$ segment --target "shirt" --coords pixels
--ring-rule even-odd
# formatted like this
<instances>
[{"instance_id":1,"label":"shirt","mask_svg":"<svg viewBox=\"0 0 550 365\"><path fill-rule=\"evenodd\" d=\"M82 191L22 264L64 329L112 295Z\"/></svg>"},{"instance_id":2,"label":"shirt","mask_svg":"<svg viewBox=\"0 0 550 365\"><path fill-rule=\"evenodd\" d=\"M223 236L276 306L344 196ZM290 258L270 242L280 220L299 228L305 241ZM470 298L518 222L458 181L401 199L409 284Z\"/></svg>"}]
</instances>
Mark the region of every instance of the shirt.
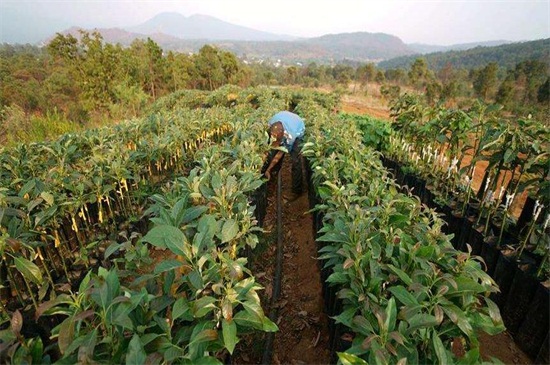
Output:
<instances>
[{"instance_id":1,"label":"shirt","mask_svg":"<svg viewBox=\"0 0 550 365\"><path fill-rule=\"evenodd\" d=\"M301 117L294 113L287 111L281 111L276 114L269 120L268 125L270 126L277 122L281 122L285 130L283 140L281 144L288 149L289 152L292 151L293 146L296 139L302 137L305 131L305 125Z\"/></svg>"}]
</instances>

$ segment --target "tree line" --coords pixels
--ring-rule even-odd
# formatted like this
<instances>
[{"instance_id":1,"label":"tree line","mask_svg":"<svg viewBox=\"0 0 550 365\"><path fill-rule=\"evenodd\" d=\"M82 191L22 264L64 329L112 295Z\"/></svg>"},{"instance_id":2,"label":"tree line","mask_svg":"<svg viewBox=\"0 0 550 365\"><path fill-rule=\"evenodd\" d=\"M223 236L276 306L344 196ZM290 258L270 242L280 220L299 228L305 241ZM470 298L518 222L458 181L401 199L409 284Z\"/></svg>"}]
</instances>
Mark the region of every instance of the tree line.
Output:
<instances>
[{"instance_id":1,"label":"tree line","mask_svg":"<svg viewBox=\"0 0 550 365\"><path fill-rule=\"evenodd\" d=\"M455 68L450 63L438 70L431 69L424 58L417 58L409 68L380 69L374 63L352 64L343 62L332 65L311 62L306 65L294 65L278 66L267 61L252 63L240 60L232 53L206 44L196 54L166 52L152 40L136 40L128 47L105 42L100 34L82 31L79 37L59 34L45 47L0 44L0 143L4 144L49 138L62 133L141 115L151 102L162 96L181 89L214 90L227 83L245 87L261 85L318 87L326 86L348 90L351 84L356 92L367 92L374 84L388 99L404 89L412 90L424 95L429 103L461 104L475 98L503 104L511 113L526 114L548 113L550 101L548 64L537 60L525 60L506 70L495 63L474 69Z\"/></svg>"}]
</instances>

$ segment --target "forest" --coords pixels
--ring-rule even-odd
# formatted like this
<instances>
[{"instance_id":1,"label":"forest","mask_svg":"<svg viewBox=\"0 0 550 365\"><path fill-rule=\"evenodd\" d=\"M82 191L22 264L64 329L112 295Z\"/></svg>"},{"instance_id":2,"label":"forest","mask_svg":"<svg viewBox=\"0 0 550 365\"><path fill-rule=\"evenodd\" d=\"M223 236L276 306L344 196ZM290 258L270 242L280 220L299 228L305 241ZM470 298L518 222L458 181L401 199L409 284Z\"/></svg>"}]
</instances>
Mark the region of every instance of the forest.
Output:
<instances>
[{"instance_id":1,"label":"forest","mask_svg":"<svg viewBox=\"0 0 550 365\"><path fill-rule=\"evenodd\" d=\"M134 41L129 47L107 43L99 33L82 32L79 38L58 34L46 47L0 44L0 143L7 145L54 138L63 133L93 127L142 115L149 105L160 97L181 89L213 90L225 84L248 87L257 85L323 87L345 93L351 88L356 92L365 93L368 86L375 85L388 100L404 90L423 95L429 104L466 107L476 100L503 105L506 113L519 116L533 115L541 120L547 120L550 102L550 81L547 61L531 58L508 67L493 62L477 67L468 67L466 61L458 64L447 62L441 67L434 67L429 58L416 58L408 68L403 67L383 69L373 63L353 64L344 62L333 64L310 63L280 66L266 61L253 63L239 60L233 53L208 45L203 46L197 54L167 52L151 39ZM469 50L462 54L467 55L475 51Z\"/></svg>"}]
</instances>

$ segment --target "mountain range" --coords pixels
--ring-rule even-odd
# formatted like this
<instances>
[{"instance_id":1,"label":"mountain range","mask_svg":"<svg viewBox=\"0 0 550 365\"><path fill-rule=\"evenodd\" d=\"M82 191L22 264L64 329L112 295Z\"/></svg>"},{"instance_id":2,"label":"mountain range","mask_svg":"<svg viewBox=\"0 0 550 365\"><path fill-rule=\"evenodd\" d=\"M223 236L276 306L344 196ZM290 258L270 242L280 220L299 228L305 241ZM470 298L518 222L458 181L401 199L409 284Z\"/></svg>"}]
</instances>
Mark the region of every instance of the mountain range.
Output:
<instances>
[{"instance_id":1,"label":"mountain range","mask_svg":"<svg viewBox=\"0 0 550 365\"><path fill-rule=\"evenodd\" d=\"M182 52L196 52L205 44L211 44L234 53L241 58L250 59L263 59L280 60L284 62L338 62L342 61L361 62L378 62L395 58L435 52L470 49L481 46L493 46L510 43L504 40L477 43L459 44L451 46L440 46L421 44L406 44L399 38L391 34L359 32L351 33L330 34L312 38L303 38L265 32L234 24L206 15L194 15L186 17L178 13L161 13L139 25L119 28L94 28L66 27L67 23L59 23L52 19L41 19L36 21L32 27L22 26L23 20L21 14L4 13L0 26L0 42L15 43L47 44L57 33L79 35L79 30L94 31L100 32L106 42L129 45L136 39L145 39L149 37L165 50L172 50Z\"/></svg>"}]
</instances>

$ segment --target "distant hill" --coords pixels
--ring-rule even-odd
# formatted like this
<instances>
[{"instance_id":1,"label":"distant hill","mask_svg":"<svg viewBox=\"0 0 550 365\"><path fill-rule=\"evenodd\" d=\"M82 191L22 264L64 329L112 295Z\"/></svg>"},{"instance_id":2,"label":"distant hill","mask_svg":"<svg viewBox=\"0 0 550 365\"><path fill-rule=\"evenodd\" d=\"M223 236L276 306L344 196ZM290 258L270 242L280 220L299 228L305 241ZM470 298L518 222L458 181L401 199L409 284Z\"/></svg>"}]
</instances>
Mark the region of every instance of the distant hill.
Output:
<instances>
[{"instance_id":1,"label":"distant hill","mask_svg":"<svg viewBox=\"0 0 550 365\"><path fill-rule=\"evenodd\" d=\"M298 39L295 37L269 33L238 25L232 24L210 16L197 14L187 17L178 13L166 12L159 14L138 26L128 27L124 29L128 31L147 35L161 33L187 40L191 39L220 40L255 41L285 41Z\"/></svg>"},{"instance_id":2,"label":"distant hill","mask_svg":"<svg viewBox=\"0 0 550 365\"><path fill-rule=\"evenodd\" d=\"M424 54L439 52L442 52L464 50L475 48L480 46L483 47L490 47L513 43L514 42L503 40L496 40L494 41L479 42L456 44L447 46L431 45L427 44L415 43L407 44L407 46L417 53Z\"/></svg>"},{"instance_id":3,"label":"distant hill","mask_svg":"<svg viewBox=\"0 0 550 365\"><path fill-rule=\"evenodd\" d=\"M491 62L496 62L500 67L507 68L512 68L518 63L526 60L535 59L548 63L550 66L550 38L532 41L514 43L492 47L477 47L462 51L457 51L439 52L423 55L418 54L390 59L379 63L378 66L384 69L401 68L409 68L412 63L419 57L426 59L428 66L433 69L438 70L449 64L456 68L464 68L469 69L483 67Z\"/></svg>"},{"instance_id":4,"label":"distant hill","mask_svg":"<svg viewBox=\"0 0 550 365\"><path fill-rule=\"evenodd\" d=\"M275 42L213 42L217 46L230 51L241 57L245 57L278 60L289 62L319 62L326 63L342 61L371 62L376 62L381 60L414 53L398 38L389 34L358 32L356 33L348 33L327 35L320 37L304 39L299 41Z\"/></svg>"},{"instance_id":5,"label":"distant hill","mask_svg":"<svg viewBox=\"0 0 550 365\"><path fill-rule=\"evenodd\" d=\"M92 29L101 33L105 41L111 43L119 43L125 46L129 45L136 39L145 39L149 37L167 51L171 50L181 52L198 52L203 45L210 44L231 52L244 59L280 61L285 64L314 62L325 63L348 62L354 63L365 62L374 62L385 68L407 67L423 52L441 47L420 44L408 45L397 37L389 34L363 32L331 34L313 38L301 38L273 34L229 23L213 17L204 15L194 15L187 17L177 13L161 13L145 22L134 27ZM548 44L538 41L488 47L486 46L506 41L461 44L452 46L440 46L444 49L452 48L469 50L432 53L425 55L431 67L440 68L450 61L455 67L477 67L492 61L512 66L519 60L537 57L548 57L542 50L549 49ZM79 27L72 27L62 33L79 37ZM57 30L42 38L42 44L46 44ZM14 28L23 29L21 25L17 27L13 24ZM4 35L0 34L1 42ZM36 23L39 29L41 23Z\"/></svg>"},{"instance_id":6,"label":"distant hill","mask_svg":"<svg viewBox=\"0 0 550 365\"><path fill-rule=\"evenodd\" d=\"M147 34L131 32L118 28L91 29L89 32L98 31L107 43L119 43L128 47L134 39L145 39L149 37L165 50L171 50L181 52L198 52L203 45L209 44L231 52L242 58L280 60L287 63L304 62L318 62L323 63L336 62L344 60L360 62L376 62L389 58L412 54L413 52L397 37L381 33L374 34L365 32L336 34L294 41L246 41L224 40L184 39L162 33L155 33ZM60 33L66 35L70 34L79 39L81 28L74 27ZM47 44L54 37L50 37L42 43Z\"/></svg>"},{"instance_id":7,"label":"distant hill","mask_svg":"<svg viewBox=\"0 0 550 365\"><path fill-rule=\"evenodd\" d=\"M378 33L356 32L354 33L346 33L326 35L320 37L307 39L305 43L311 45L321 47L329 51L333 58L338 59L367 60L380 60L415 53L399 38L390 34Z\"/></svg>"}]
</instances>

